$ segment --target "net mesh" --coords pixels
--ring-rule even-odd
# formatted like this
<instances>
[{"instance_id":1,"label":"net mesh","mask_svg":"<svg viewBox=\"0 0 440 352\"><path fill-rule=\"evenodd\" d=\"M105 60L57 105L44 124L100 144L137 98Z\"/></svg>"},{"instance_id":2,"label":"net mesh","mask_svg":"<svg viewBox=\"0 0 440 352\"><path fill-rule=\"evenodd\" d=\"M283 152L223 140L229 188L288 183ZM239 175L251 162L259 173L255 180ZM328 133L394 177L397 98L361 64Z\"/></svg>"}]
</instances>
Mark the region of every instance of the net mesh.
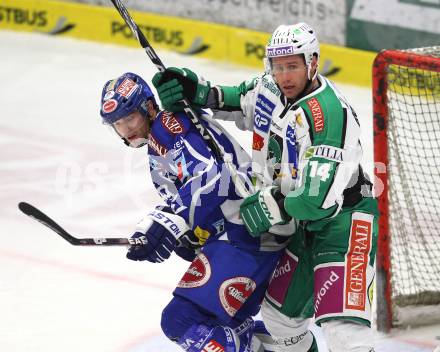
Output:
<instances>
[{"instance_id":1,"label":"net mesh","mask_svg":"<svg viewBox=\"0 0 440 352\"><path fill-rule=\"evenodd\" d=\"M399 306L440 304L440 72L417 69L417 63L413 61L414 67L389 64L387 73L388 87L387 91L388 111L388 139L389 231L391 235L391 271L392 303ZM408 52L440 58L440 46L431 48L413 49Z\"/></svg>"}]
</instances>

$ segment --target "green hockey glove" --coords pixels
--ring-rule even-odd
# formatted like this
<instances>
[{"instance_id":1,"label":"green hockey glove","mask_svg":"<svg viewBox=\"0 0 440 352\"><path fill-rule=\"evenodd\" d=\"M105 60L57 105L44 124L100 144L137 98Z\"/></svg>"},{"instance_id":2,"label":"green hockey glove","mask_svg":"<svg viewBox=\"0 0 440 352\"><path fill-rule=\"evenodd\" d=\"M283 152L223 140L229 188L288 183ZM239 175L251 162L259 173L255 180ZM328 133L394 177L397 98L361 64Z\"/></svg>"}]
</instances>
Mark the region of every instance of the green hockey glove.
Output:
<instances>
[{"instance_id":1,"label":"green hockey glove","mask_svg":"<svg viewBox=\"0 0 440 352\"><path fill-rule=\"evenodd\" d=\"M198 108L204 107L207 101L210 88L210 83L192 71L186 68L179 69L181 68L170 67L163 72L156 73L153 77L152 82L158 93L162 106L165 110L174 112L183 110L183 105L181 101L186 98L190 104Z\"/></svg>"},{"instance_id":2,"label":"green hockey glove","mask_svg":"<svg viewBox=\"0 0 440 352\"><path fill-rule=\"evenodd\" d=\"M279 206L278 201L282 201L284 198L277 187L267 187L248 197L244 200L240 207L240 214L249 232L253 237L257 237L263 233L268 231L271 226L278 224L285 224L289 219L282 206Z\"/></svg>"}]
</instances>

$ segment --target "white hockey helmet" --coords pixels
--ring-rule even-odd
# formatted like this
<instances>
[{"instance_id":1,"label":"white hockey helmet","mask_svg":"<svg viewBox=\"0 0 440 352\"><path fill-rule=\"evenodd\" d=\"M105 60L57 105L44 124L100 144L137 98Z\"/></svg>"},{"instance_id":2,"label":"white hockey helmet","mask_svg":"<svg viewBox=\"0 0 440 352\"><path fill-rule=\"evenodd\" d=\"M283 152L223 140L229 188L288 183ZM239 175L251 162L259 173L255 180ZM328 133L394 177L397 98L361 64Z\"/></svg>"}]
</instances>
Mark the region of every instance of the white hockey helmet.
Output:
<instances>
[{"instance_id":1,"label":"white hockey helmet","mask_svg":"<svg viewBox=\"0 0 440 352\"><path fill-rule=\"evenodd\" d=\"M314 29L302 21L301 23L291 25L281 25L275 29L266 47L266 55L265 62L266 68L270 68L270 59L276 57L303 54L308 71L308 79L314 79L317 74L317 69L313 77L310 77L312 60L314 55L316 55L319 63L320 51L319 42L317 38Z\"/></svg>"}]
</instances>

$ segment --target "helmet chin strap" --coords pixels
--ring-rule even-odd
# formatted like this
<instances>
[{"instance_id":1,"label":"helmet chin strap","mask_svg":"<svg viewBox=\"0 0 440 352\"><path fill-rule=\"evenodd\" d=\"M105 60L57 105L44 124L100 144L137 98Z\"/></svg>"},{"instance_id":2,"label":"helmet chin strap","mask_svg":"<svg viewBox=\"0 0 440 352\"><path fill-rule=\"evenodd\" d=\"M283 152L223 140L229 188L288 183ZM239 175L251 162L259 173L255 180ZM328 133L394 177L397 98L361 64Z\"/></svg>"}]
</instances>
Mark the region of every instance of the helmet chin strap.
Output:
<instances>
[{"instance_id":1,"label":"helmet chin strap","mask_svg":"<svg viewBox=\"0 0 440 352\"><path fill-rule=\"evenodd\" d=\"M307 71L308 78L311 82L312 81L317 78L318 73L319 63L316 64L316 69L314 74L313 77L309 77L311 76L312 65L310 62L308 65L308 73Z\"/></svg>"},{"instance_id":2,"label":"helmet chin strap","mask_svg":"<svg viewBox=\"0 0 440 352\"><path fill-rule=\"evenodd\" d=\"M129 142L126 138L122 137L121 138L126 146L132 147L131 146Z\"/></svg>"}]
</instances>

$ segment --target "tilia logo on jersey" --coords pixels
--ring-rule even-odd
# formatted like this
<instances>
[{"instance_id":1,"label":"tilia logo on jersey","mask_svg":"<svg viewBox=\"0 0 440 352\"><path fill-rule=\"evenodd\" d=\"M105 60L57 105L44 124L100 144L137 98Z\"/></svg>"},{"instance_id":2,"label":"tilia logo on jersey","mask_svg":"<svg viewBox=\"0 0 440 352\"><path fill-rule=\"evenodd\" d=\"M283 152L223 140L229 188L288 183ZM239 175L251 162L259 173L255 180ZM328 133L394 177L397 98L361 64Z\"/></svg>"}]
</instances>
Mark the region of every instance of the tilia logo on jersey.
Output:
<instances>
[{"instance_id":1,"label":"tilia logo on jersey","mask_svg":"<svg viewBox=\"0 0 440 352\"><path fill-rule=\"evenodd\" d=\"M309 159L313 157L319 157L338 162L344 162L345 158L345 154L344 149L326 145L319 145L317 146L313 146L308 148L305 153L304 155L304 159Z\"/></svg>"},{"instance_id":2,"label":"tilia logo on jersey","mask_svg":"<svg viewBox=\"0 0 440 352\"><path fill-rule=\"evenodd\" d=\"M324 118L322 109L318 99L314 98L312 98L306 102L312 114L313 121L315 133L316 132L318 133L323 131L325 126L324 123Z\"/></svg>"},{"instance_id":3,"label":"tilia logo on jersey","mask_svg":"<svg viewBox=\"0 0 440 352\"><path fill-rule=\"evenodd\" d=\"M349 247L346 262L347 264L346 269L345 308L359 310L363 311L365 308L367 293L366 280L367 282L367 268L369 264L369 260L371 247L372 233L372 215L360 213L354 213L352 219L351 231Z\"/></svg>"}]
</instances>

